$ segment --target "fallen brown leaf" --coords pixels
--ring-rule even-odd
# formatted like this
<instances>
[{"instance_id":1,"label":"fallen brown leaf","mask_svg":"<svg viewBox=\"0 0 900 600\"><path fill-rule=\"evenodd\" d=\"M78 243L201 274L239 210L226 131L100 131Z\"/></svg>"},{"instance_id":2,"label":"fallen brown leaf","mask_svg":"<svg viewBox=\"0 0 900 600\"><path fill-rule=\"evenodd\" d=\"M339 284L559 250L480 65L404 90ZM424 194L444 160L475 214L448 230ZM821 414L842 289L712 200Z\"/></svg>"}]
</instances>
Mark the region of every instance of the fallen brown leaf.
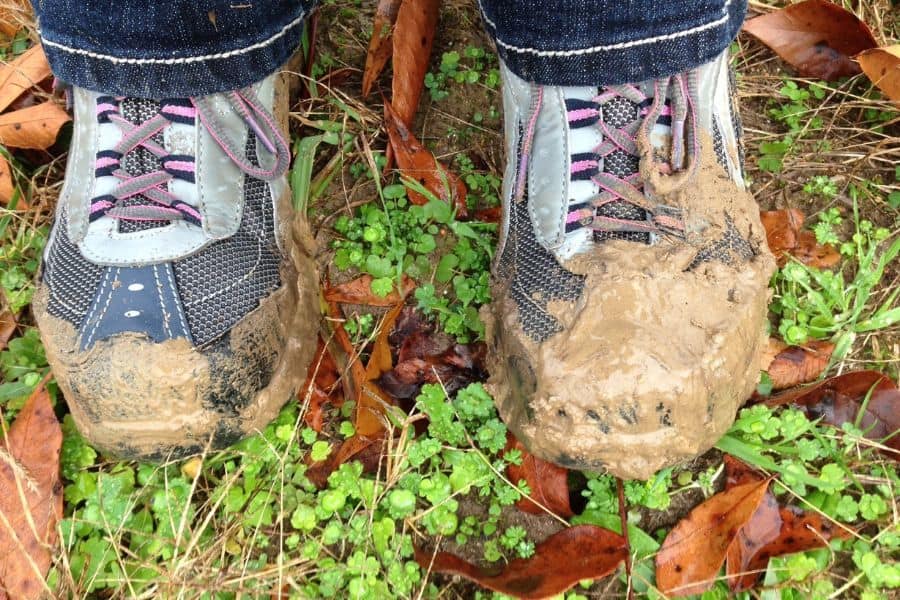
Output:
<instances>
[{"instance_id":1,"label":"fallen brown leaf","mask_svg":"<svg viewBox=\"0 0 900 600\"><path fill-rule=\"evenodd\" d=\"M760 40L796 69L801 76L810 77L831 81L860 73L860 67L850 58L865 50L877 47L877 43L868 26L850 12L839 5L825 0L807 0L746 21L742 28Z\"/></svg>"},{"instance_id":2,"label":"fallen brown leaf","mask_svg":"<svg viewBox=\"0 0 900 600\"><path fill-rule=\"evenodd\" d=\"M660 591L671 596L682 596L701 593L713 587L719 569L725 561L728 548L742 527L747 524L760 505L767 491L768 480L736 486L713 496L696 507L669 532L656 557L656 581Z\"/></svg>"},{"instance_id":3,"label":"fallen brown leaf","mask_svg":"<svg viewBox=\"0 0 900 600\"><path fill-rule=\"evenodd\" d=\"M4 431L0 452L0 559L0 596L7 595L18 600L42 597L47 588L43 580L52 563L52 550L57 542L57 523L62 516L63 504L63 486L60 480L59 463L62 438L61 428L51 405L49 396L42 382L29 398L8 432Z\"/></svg>"},{"instance_id":4,"label":"fallen brown leaf","mask_svg":"<svg viewBox=\"0 0 900 600\"><path fill-rule=\"evenodd\" d=\"M45 150L54 144L60 128L71 119L69 115L54 102L48 101L27 108L0 115L0 143L10 148L31 149Z\"/></svg>"},{"instance_id":5,"label":"fallen brown leaf","mask_svg":"<svg viewBox=\"0 0 900 600\"><path fill-rule=\"evenodd\" d=\"M26 0L5 0L0 6L0 33L11 38L27 23L33 23L33 16L31 7L31 3Z\"/></svg>"},{"instance_id":6,"label":"fallen brown leaf","mask_svg":"<svg viewBox=\"0 0 900 600\"><path fill-rule=\"evenodd\" d=\"M856 57L863 71L872 82L892 101L900 103L900 43L891 46L866 50Z\"/></svg>"},{"instance_id":7,"label":"fallen brown leaf","mask_svg":"<svg viewBox=\"0 0 900 600\"><path fill-rule=\"evenodd\" d=\"M788 210L760 211L760 217L764 228L766 232L767 242L771 252L775 255L779 267L784 266L792 255L808 266L818 268L826 268L836 265L840 260L840 254L831 246L818 244L813 233L808 231L801 231L805 218L802 212L796 209L786 209Z\"/></svg>"},{"instance_id":8,"label":"fallen brown leaf","mask_svg":"<svg viewBox=\"0 0 900 600\"><path fill-rule=\"evenodd\" d=\"M467 216L466 197L466 188L461 179L436 160L433 154L419 142L393 109L390 103L385 100L385 124L396 159L397 163L402 175L416 181L439 198L456 206L458 218ZM410 190L408 194L410 201L415 204L422 205L427 203L427 199L417 192Z\"/></svg>"},{"instance_id":9,"label":"fallen brown leaf","mask_svg":"<svg viewBox=\"0 0 900 600\"><path fill-rule=\"evenodd\" d=\"M424 80L428 67L439 14L440 0L402 0L397 16L393 34L393 62L392 103L399 118L406 127L411 127L413 122L424 86Z\"/></svg>"},{"instance_id":10,"label":"fallen brown leaf","mask_svg":"<svg viewBox=\"0 0 900 600\"><path fill-rule=\"evenodd\" d=\"M340 375L334 357L320 337L318 341L317 351L308 370L307 379L298 396L301 403L305 403L308 395L309 403L304 414L304 421L317 432L321 432L324 422L324 407L328 404L339 407L344 401Z\"/></svg>"},{"instance_id":11,"label":"fallen brown leaf","mask_svg":"<svg viewBox=\"0 0 900 600\"><path fill-rule=\"evenodd\" d=\"M0 153L0 205L5 206L10 202L15 192L15 188L13 183L11 166L5 157Z\"/></svg>"},{"instance_id":12,"label":"fallen brown leaf","mask_svg":"<svg viewBox=\"0 0 900 600\"><path fill-rule=\"evenodd\" d=\"M49 64L40 45L35 45L11 62L4 64L0 67L0 113L4 110L23 93L35 86L51 75Z\"/></svg>"},{"instance_id":13,"label":"fallen brown leaf","mask_svg":"<svg viewBox=\"0 0 900 600\"><path fill-rule=\"evenodd\" d=\"M560 517L566 519L574 515L570 505L568 482L568 470L559 466L540 459L532 455L512 434L508 432L506 451L516 449L520 451L523 457L520 465L507 465L507 477L516 485L521 479L526 481L531 492L529 497L520 499L515 505L524 512L534 514L544 514L546 509Z\"/></svg>"},{"instance_id":14,"label":"fallen brown leaf","mask_svg":"<svg viewBox=\"0 0 900 600\"><path fill-rule=\"evenodd\" d=\"M435 324L414 307L405 307L398 319L389 339L392 348L397 357L395 366L380 377L379 384L384 391L399 400L411 400L418 396L423 384L440 382L450 395L472 382L483 380L486 375L484 363L486 348L485 343L459 344L449 335L436 331Z\"/></svg>"},{"instance_id":15,"label":"fallen brown leaf","mask_svg":"<svg viewBox=\"0 0 900 600\"><path fill-rule=\"evenodd\" d=\"M307 472L307 477L320 488L327 484L328 475L346 461L352 459L360 460L368 473L380 463L385 440L384 409L393 404L393 400L380 389L376 381L384 372L392 367L392 359L388 337L403 306L398 304L383 319L368 363L364 369L358 360L353 359L349 371L353 389L356 395L356 411L354 417L355 434L346 440L324 461L311 464ZM345 330L340 325L335 332L335 338L350 357L356 356ZM329 310L332 317L337 320L340 314L336 302L329 302ZM308 454L305 461L310 462Z\"/></svg>"},{"instance_id":16,"label":"fallen brown leaf","mask_svg":"<svg viewBox=\"0 0 900 600\"><path fill-rule=\"evenodd\" d=\"M822 418L825 422L839 427L844 423L854 423L859 411L864 410L859 423L867 438L877 441L885 440L884 444L895 451L892 455L895 460L900 458L900 393L892 380L883 374L873 371L857 371L836 376L806 387L789 390L772 397L765 402L770 407L793 403L803 409L810 418ZM865 402L871 389L871 397Z\"/></svg>"},{"instance_id":17,"label":"fallen brown leaf","mask_svg":"<svg viewBox=\"0 0 900 600\"><path fill-rule=\"evenodd\" d=\"M325 301L349 304L357 304L371 306L394 306L402 302L405 298L415 287L415 281L404 274L403 287L400 294L395 288L386 297L379 297L372 292L371 284L374 278L368 274L364 274L353 280L324 290Z\"/></svg>"},{"instance_id":18,"label":"fallen brown leaf","mask_svg":"<svg viewBox=\"0 0 900 600\"><path fill-rule=\"evenodd\" d=\"M734 592L746 590L754 586L766 568L769 558L822 547L832 538L846 538L851 535L847 530L833 525L817 513L804 511L794 506L780 506L771 491L767 491L763 501L746 526L742 528L728 549L726 568L729 588ZM764 481L766 477L741 461L725 454L726 489L754 482Z\"/></svg>"},{"instance_id":19,"label":"fallen brown leaf","mask_svg":"<svg viewBox=\"0 0 900 600\"><path fill-rule=\"evenodd\" d=\"M9 341L16 330L18 325L16 316L7 310L0 313L0 352L6 348Z\"/></svg>"},{"instance_id":20,"label":"fallen brown leaf","mask_svg":"<svg viewBox=\"0 0 900 600\"><path fill-rule=\"evenodd\" d=\"M383 70L393 51L392 31L400 8L401 0L379 0L374 17L372 36L368 47L365 66L363 75L362 92L364 99L369 95L374 84Z\"/></svg>"},{"instance_id":21,"label":"fallen brown leaf","mask_svg":"<svg viewBox=\"0 0 900 600\"><path fill-rule=\"evenodd\" d=\"M832 342L813 340L802 346L791 346L785 347L778 352L766 370L772 382L772 390L779 390L791 388L801 384L813 381L820 376L827 366L835 346Z\"/></svg>"},{"instance_id":22,"label":"fallen brown leaf","mask_svg":"<svg viewBox=\"0 0 900 600\"><path fill-rule=\"evenodd\" d=\"M495 567L481 568L447 552L429 553L417 548L415 552L415 559L425 571L456 574L475 582L483 587L518 598L529 599L546 598L564 592L582 580L599 579L613 572L627 557L625 538L611 531L594 525L580 525L561 530L536 546L534 555L527 559L516 558L500 568Z\"/></svg>"}]
</instances>

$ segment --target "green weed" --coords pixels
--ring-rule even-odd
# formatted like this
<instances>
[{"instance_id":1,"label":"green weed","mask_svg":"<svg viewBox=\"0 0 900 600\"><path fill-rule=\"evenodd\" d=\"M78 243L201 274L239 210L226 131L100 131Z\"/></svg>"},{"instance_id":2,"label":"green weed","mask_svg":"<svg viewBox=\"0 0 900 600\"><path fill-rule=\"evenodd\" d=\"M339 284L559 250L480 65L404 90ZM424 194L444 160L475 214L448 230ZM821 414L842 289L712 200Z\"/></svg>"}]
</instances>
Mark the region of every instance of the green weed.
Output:
<instances>
[{"instance_id":1,"label":"green weed","mask_svg":"<svg viewBox=\"0 0 900 600\"><path fill-rule=\"evenodd\" d=\"M895 290L882 299L876 299L875 292L888 267L900 253L900 240L886 229L873 226L871 222L860 218L856 202L857 192L855 187L851 187L851 196L854 200L853 224L854 232L849 240L841 241L838 230L843 220L834 208L824 212L814 230L819 243L840 243L840 252L845 257L841 269L836 272L809 267L797 261L789 262L774 275L772 284L776 294L770 308L778 317L778 332L787 343L800 345L809 339L834 339L836 344L833 361L841 360L848 353L857 334L891 327L900 321L900 307L895 305L900 290Z\"/></svg>"}]
</instances>

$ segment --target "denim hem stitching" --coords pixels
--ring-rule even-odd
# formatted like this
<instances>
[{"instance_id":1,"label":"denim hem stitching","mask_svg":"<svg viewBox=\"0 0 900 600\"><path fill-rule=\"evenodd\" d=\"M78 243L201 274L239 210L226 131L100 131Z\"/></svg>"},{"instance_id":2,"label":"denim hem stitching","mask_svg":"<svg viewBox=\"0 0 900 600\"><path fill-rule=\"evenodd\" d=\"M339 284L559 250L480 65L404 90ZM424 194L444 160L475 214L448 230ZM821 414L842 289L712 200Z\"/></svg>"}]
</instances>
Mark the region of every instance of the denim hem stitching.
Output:
<instances>
[{"instance_id":1,"label":"denim hem stitching","mask_svg":"<svg viewBox=\"0 0 900 600\"><path fill-rule=\"evenodd\" d=\"M122 58L71 47L45 38L39 28L38 32L41 37L43 45L55 48L73 54L81 55L95 59L108 61L117 64L153 64L170 65L185 64L230 58L251 52L269 46L303 21L307 14L305 10L296 18L287 24L278 32L267 39L244 48L208 55L164 59L158 58Z\"/></svg>"},{"instance_id":2,"label":"denim hem stitching","mask_svg":"<svg viewBox=\"0 0 900 600\"><path fill-rule=\"evenodd\" d=\"M688 29L668 34L613 44L595 46L587 48L568 50L542 50L535 48L517 46L504 42L496 34L499 28L486 14L481 0L479 0L479 8L485 21L495 31L495 43L509 51L525 54L532 54L539 57L566 57L583 55L606 51L625 49L637 46L675 39L717 27L728 22L729 18L728 9L732 0L726 0L722 10L723 16L713 21Z\"/></svg>"}]
</instances>

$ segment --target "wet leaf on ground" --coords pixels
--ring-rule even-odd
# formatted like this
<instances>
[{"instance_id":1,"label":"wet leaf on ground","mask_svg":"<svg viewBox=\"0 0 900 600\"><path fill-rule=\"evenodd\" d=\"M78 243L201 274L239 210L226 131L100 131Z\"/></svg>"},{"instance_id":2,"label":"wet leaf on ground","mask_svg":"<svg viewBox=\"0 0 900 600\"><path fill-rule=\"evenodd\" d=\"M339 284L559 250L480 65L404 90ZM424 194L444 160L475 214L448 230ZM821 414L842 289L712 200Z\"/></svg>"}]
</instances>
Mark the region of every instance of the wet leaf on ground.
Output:
<instances>
[{"instance_id":1,"label":"wet leaf on ground","mask_svg":"<svg viewBox=\"0 0 900 600\"><path fill-rule=\"evenodd\" d=\"M725 560L729 546L757 510L767 492L768 480L739 485L713 496L696 507L669 532L656 558L656 584L663 593L674 596L683 596L701 593L711 588L715 582L718 572Z\"/></svg>"},{"instance_id":2,"label":"wet leaf on ground","mask_svg":"<svg viewBox=\"0 0 900 600\"><path fill-rule=\"evenodd\" d=\"M5 110L18 97L47 78L51 75L49 64L40 45L35 45L12 61L0 66L0 111Z\"/></svg>"},{"instance_id":3,"label":"wet leaf on ground","mask_svg":"<svg viewBox=\"0 0 900 600\"><path fill-rule=\"evenodd\" d=\"M46 587L43 580L52 563L52 550L57 542L57 523L62 516L63 502L63 488L59 472L62 432L43 382L29 398L0 444L0 541L0 598L5 594L14 599L42 598Z\"/></svg>"},{"instance_id":4,"label":"wet leaf on ground","mask_svg":"<svg viewBox=\"0 0 900 600\"><path fill-rule=\"evenodd\" d=\"M424 86L424 79L427 72L439 14L440 0L403 0L397 15L393 36L393 59L392 104L400 121L408 127L412 126Z\"/></svg>"},{"instance_id":5,"label":"wet leaf on ground","mask_svg":"<svg viewBox=\"0 0 900 600\"><path fill-rule=\"evenodd\" d=\"M49 101L1 115L0 116L0 143L10 148L45 150L54 144L60 128L71 119L69 115L54 102Z\"/></svg>"},{"instance_id":6,"label":"wet leaf on ground","mask_svg":"<svg viewBox=\"0 0 900 600\"><path fill-rule=\"evenodd\" d=\"M450 395L473 382L483 380L486 375L484 361L486 350L485 343L459 344L449 335L436 331L435 325L414 307L405 307L397 321L397 325L390 336L390 343L397 357L396 365L379 379L380 388L395 398L402 400L410 400L416 397L424 384L440 382Z\"/></svg>"},{"instance_id":7,"label":"wet leaf on ground","mask_svg":"<svg viewBox=\"0 0 900 600\"><path fill-rule=\"evenodd\" d=\"M527 498L520 499L515 505L522 511L533 514L543 514L548 510L565 520L574 515L570 505L568 482L568 470L564 468L536 457L529 452L512 434L508 433L505 451L516 449L520 451L523 459L519 465L509 464L507 468L507 478L517 486L520 480L525 480L531 493Z\"/></svg>"},{"instance_id":8,"label":"wet leaf on ground","mask_svg":"<svg viewBox=\"0 0 900 600\"><path fill-rule=\"evenodd\" d=\"M401 0L379 0L376 10L373 23L372 34L367 52L362 85L362 95L364 99L369 95L374 84L383 70L393 51L392 31L400 8Z\"/></svg>"},{"instance_id":9,"label":"wet leaf on ground","mask_svg":"<svg viewBox=\"0 0 900 600\"><path fill-rule=\"evenodd\" d=\"M335 328L335 339L347 354L351 365L348 369L352 389L356 399L356 409L353 422L355 433L332 452L325 461L313 462L308 453L305 460L311 465L307 472L309 479L319 487L324 487L331 472L347 460L360 460L368 473L380 463L385 438L384 411L386 407L394 404L394 400L381 390L376 380L393 365L390 349L387 339L403 306L398 305L383 318L368 364L363 368L342 324ZM335 302L329 302L329 312L333 320L339 320L340 312Z\"/></svg>"},{"instance_id":10,"label":"wet leaf on ground","mask_svg":"<svg viewBox=\"0 0 900 600\"><path fill-rule=\"evenodd\" d=\"M323 293L326 301L339 303L386 307L398 305L415 287L415 281L404 274L402 282L403 288L399 294L395 286L386 296L378 296L372 290L373 275L364 274L346 283L326 288Z\"/></svg>"},{"instance_id":11,"label":"wet leaf on ground","mask_svg":"<svg viewBox=\"0 0 900 600\"><path fill-rule=\"evenodd\" d=\"M4 310L0 315L0 351L4 350L7 346L7 344L16 330L18 325L16 317L13 313L8 310Z\"/></svg>"},{"instance_id":12,"label":"wet leaf on ground","mask_svg":"<svg viewBox=\"0 0 900 600\"><path fill-rule=\"evenodd\" d=\"M340 406L343 402L344 398L340 375L337 365L331 352L323 341L319 337L317 350L307 372L307 380L297 397L302 405L308 401L308 405L304 414L304 421L317 432L321 432L324 424L325 405Z\"/></svg>"},{"instance_id":13,"label":"wet leaf on ground","mask_svg":"<svg viewBox=\"0 0 900 600\"><path fill-rule=\"evenodd\" d=\"M863 414L859 418L859 426L867 438L877 441L885 440L884 444L896 451L890 454L896 459L900 458L900 392L894 382L882 373L871 371L857 371L836 376L812 385L783 392L768 399L766 405L773 407L792 403L802 408L810 419L821 418L827 423L840 427L843 423L855 423L861 410ZM871 389L871 396L867 398Z\"/></svg>"},{"instance_id":14,"label":"wet leaf on ground","mask_svg":"<svg viewBox=\"0 0 900 600\"><path fill-rule=\"evenodd\" d=\"M852 13L839 5L827 0L808 0L747 20L742 28L757 38L795 68L801 76L831 81L860 73L860 66L850 58L863 51L879 46L868 26Z\"/></svg>"},{"instance_id":15,"label":"wet leaf on ground","mask_svg":"<svg viewBox=\"0 0 900 600\"><path fill-rule=\"evenodd\" d=\"M433 154L418 141L394 111L390 103L385 101L385 119L386 127L401 175L417 182L437 197L455 206L459 217L463 217L467 215L466 200L466 188L461 179L436 160ZM425 196L413 190L409 190L408 195L411 202L420 205L426 204L428 200Z\"/></svg>"},{"instance_id":16,"label":"wet leaf on ground","mask_svg":"<svg viewBox=\"0 0 900 600\"><path fill-rule=\"evenodd\" d=\"M840 255L834 247L817 243L815 236L812 232L801 230L805 219L802 212L796 209L785 209L787 210L761 211L760 216L764 228L766 232L767 242L771 252L775 255L779 267L784 266L792 255L808 266L818 268L826 268L836 265L840 260Z\"/></svg>"},{"instance_id":17,"label":"wet leaf on ground","mask_svg":"<svg viewBox=\"0 0 900 600\"><path fill-rule=\"evenodd\" d=\"M794 506L780 506L772 491L767 491L759 507L728 548L726 570L729 588L734 592L750 589L754 586L766 568L769 558L824 547L831 538L845 538L850 536L848 531L832 524L817 513L804 511ZM766 477L742 461L725 455L726 489L755 482L765 481Z\"/></svg>"},{"instance_id":18,"label":"wet leaf on ground","mask_svg":"<svg viewBox=\"0 0 900 600\"><path fill-rule=\"evenodd\" d=\"M795 386L813 381L819 377L828 365L832 353L835 347L833 343L821 340L813 340L801 346L785 346L778 351L766 370L772 382L772 389L779 390L791 388Z\"/></svg>"},{"instance_id":19,"label":"wet leaf on ground","mask_svg":"<svg viewBox=\"0 0 900 600\"><path fill-rule=\"evenodd\" d=\"M503 566L479 567L453 554L446 552L429 553L417 548L415 552L415 559L425 571L460 575L489 589L518 598L531 599L547 598L566 591L582 580L598 579L612 573L624 560L627 553L625 539L612 531L592 525L580 525L561 530L536 546L534 555L527 559L516 558Z\"/></svg>"},{"instance_id":20,"label":"wet leaf on ground","mask_svg":"<svg viewBox=\"0 0 900 600\"><path fill-rule=\"evenodd\" d=\"M15 189L12 176L12 171L11 166L5 157L0 153L0 206L6 206L11 200L15 192Z\"/></svg>"},{"instance_id":21,"label":"wet leaf on ground","mask_svg":"<svg viewBox=\"0 0 900 600\"><path fill-rule=\"evenodd\" d=\"M863 71L872 82L890 99L896 103L900 103L900 43L891 46L867 50L858 55L857 59Z\"/></svg>"}]
</instances>

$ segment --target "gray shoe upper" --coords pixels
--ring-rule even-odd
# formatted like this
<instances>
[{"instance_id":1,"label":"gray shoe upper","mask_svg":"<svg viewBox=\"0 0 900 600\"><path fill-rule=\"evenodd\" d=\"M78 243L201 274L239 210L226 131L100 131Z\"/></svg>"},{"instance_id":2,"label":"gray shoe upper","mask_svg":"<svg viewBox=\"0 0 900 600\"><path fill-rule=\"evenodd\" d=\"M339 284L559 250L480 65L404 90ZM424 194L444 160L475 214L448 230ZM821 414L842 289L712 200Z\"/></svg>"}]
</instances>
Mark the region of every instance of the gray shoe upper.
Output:
<instances>
[{"instance_id":1,"label":"gray shoe upper","mask_svg":"<svg viewBox=\"0 0 900 600\"><path fill-rule=\"evenodd\" d=\"M503 67L507 165L504 181L505 211L495 269L497 279L509 282L509 292L517 303L522 328L534 341L544 341L562 328L546 307L554 300L575 301L581 296L584 277L565 268L565 262L609 239L623 239L641 243L655 243L668 234L653 225L649 210L614 192L627 188L647 198L638 201L652 206L652 191L645 186L640 174L641 158L635 141L644 127L653 146L661 155L670 155L673 142L673 121L679 118L674 107L674 80L654 81L612 88L534 86ZM691 127L712 140L717 161L737 186L743 190L740 127L732 101L733 84L726 54L682 77L690 88L681 100L691 118L681 137L687 138ZM726 223L724 236L698 249L692 267L709 260L751 259L754 253L749 243ZM669 207L663 207L661 214L665 219ZM605 187L611 180L616 189ZM658 95L656 113L651 114Z\"/></svg>"},{"instance_id":2,"label":"gray shoe upper","mask_svg":"<svg viewBox=\"0 0 900 600\"><path fill-rule=\"evenodd\" d=\"M55 225L44 256L43 279L49 294L47 312L76 326L82 351L121 332L142 333L155 342L184 337L199 348L215 342L281 284L282 244L276 202L286 189L285 160L278 161L259 143L257 132L225 95L210 96L195 105L185 100L118 99L75 88L74 93L75 131ZM243 92L255 107L265 111L254 119L260 134L273 139L280 137L270 115L274 92L274 76ZM128 134L129 124L139 127L155 117L163 126L146 141L158 151L152 152L140 142L124 153L114 151ZM280 163L261 176L260 163ZM160 179L144 193L131 192ZM182 205L185 219L171 205ZM286 153L283 142L275 150ZM126 187L138 179L137 189Z\"/></svg>"}]
</instances>

